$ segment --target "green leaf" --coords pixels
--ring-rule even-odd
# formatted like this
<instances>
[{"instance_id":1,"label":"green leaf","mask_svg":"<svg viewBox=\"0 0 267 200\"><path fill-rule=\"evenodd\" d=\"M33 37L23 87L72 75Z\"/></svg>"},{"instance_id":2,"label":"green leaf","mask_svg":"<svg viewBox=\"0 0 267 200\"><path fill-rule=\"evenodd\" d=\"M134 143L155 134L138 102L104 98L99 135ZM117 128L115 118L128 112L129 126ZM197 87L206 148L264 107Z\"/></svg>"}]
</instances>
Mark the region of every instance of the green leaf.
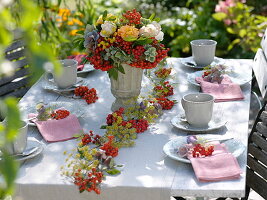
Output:
<instances>
[{"instance_id":1,"label":"green leaf","mask_svg":"<svg viewBox=\"0 0 267 200\"><path fill-rule=\"evenodd\" d=\"M84 57L83 57L80 63L82 65L87 63L89 61Z\"/></svg>"},{"instance_id":2,"label":"green leaf","mask_svg":"<svg viewBox=\"0 0 267 200\"><path fill-rule=\"evenodd\" d=\"M116 68L110 68L112 69L108 70L109 77L114 79L115 80L119 79L118 78L118 70L114 69Z\"/></svg>"},{"instance_id":3,"label":"green leaf","mask_svg":"<svg viewBox=\"0 0 267 200\"><path fill-rule=\"evenodd\" d=\"M107 127L107 125L103 125L99 128L102 129L106 129Z\"/></svg>"},{"instance_id":4,"label":"green leaf","mask_svg":"<svg viewBox=\"0 0 267 200\"><path fill-rule=\"evenodd\" d=\"M12 141L15 138L19 128L20 128L21 124L20 118L20 114L19 110L17 106L17 100L14 98L10 97L6 99L5 98L5 103L7 107L7 121L6 126L7 134L6 136L8 141Z\"/></svg>"},{"instance_id":5,"label":"green leaf","mask_svg":"<svg viewBox=\"0 0 267 200\"><path fill-rule=\"evenodd\" d=\"M82 30L75 32L78 34L84 35L84 31Z\"/></svg>"},{"instance_id":6,"label":"green leaf","mask_svg":"<svg viewBox=\"0 0 267 200\"><path fill-rule=\"evenodd\" d=\"M119 71L123 74L125 74L125 73L124 69L122 65L120 65L117 67L118 71Z\"/></svg>"},{"instance_id":7,"label":"green leaf","mask_svg":"<svg viewBox=\"0 0 267 200\"><path fill-rule=\"evenodd\" d=\"M140 40L138 40L133 43L136 45L142 45L149 44L153 42L153 39L147 38L146 39L142 40L144 39Z\"/></svg>"},{"instance_id":8,"label":"green leaf","mask_svg":"<svg viewBox=\"0 0 267 200\"><path fill-rule=\"evenodd\" d=\"M121 171L116 169L112 169L110 170L106 170L107 173L111 175L114 175L122 173L121 172Z\"/></svg>"},{"instance_id":9,"label":"green leaf","mask_svg":"<svg viewBox=\"0 0 267 200\"><path fill-rule=\"evenodd\" d=\"M153 21L160 22L160 18L158 17L153 20Z\"/></svg>"},{"instance_id":10,"label":"green leaf","mask_svg":"<svg viewBox=\"0 0 267 200\"><path fill-rule=\"evenodd\" d=\"M232 34L236 34L234 30L232 28L228 27L227 28L226 30L228 30L226 31Z\"/></svg>"},{"instance_id":11,"label":"green leaf","mask_svg":"<svg viewBox=\"0 0 267 200\"><path fill-rule=\"evenodd\" d=\"M152 13L149 18L149 20L153 21L152 20L154 19L155 15L155 13Z\"/></svg>"},{"instance_id":12,"label":"green leaf","mask_svg":"<svg viewBox=\"0 0 267 200\"><path fill-rule=\"evenodd\" d=\"M107 14L107 10L105 10L102 17L104 23L105 19L106 21Z\"/></svg>"},{"instance_id":13,"label":"green leaf","mask_svg":"<svg viewBox=\"0 0 267 200\"><path fill-rule=\"evenodd\" d=\"M78 138L82 135L80 134L74 134L73 136L74 138Z\"/></svg>"},{"instance_id":14,"label":"green leaf","mask_svg":"<svg viewBox=\"0 0 267 200\"><path fill-rule=\"evenodd\" d=\"M137 38L129 36L125 38L123 38L123 39L128 42L132 42L137 40Z\"/></svg>"},{"instance_id":15,"label":"green leaf","mask_svg":"<svg viewBox=\"0 0 267 200\"><path fill-rule=\"evenodd\" d=\"M219 13L215 13L211 16L216 20L221 21L227 17L227 15L226 14L222 12L217 12Z\"/></svg>"},{"instance_id":16,"label":"green leaf","mask_svg":"<svg viewBox=\"0 0 267 200\"><path fill-rule=\"evenodd\" d=\"M0 174L3 175L3 176L5 180L7 190L6 193L8 194L12 194L14 184L13 184L16 178L18 166L18 164L6 151L2 151L2 158L0 161Z\"/></svg>"},{"instance_id":17,"label":"green leaf","mask_svg":"<svg viewBox=\"0 0 267 200\"><path fill-rule=\"evenodd\" d=\"M227 49L228 51L232 49L236 43L237 44L241 42L242 41L238 38L234 40L233 40L230 45L229 45Z\"/></svg>"},{"instance_id":18,"label":"green leaf","mask_svg":"<svg viewBox=\"0 0 267 200\"><path fill-rule=\"evenodd\" d=\"M244 37L247 33L248 32L244 29L242 29L239 31L239 35L242 37Z\"/></svg>"}]
</instances>

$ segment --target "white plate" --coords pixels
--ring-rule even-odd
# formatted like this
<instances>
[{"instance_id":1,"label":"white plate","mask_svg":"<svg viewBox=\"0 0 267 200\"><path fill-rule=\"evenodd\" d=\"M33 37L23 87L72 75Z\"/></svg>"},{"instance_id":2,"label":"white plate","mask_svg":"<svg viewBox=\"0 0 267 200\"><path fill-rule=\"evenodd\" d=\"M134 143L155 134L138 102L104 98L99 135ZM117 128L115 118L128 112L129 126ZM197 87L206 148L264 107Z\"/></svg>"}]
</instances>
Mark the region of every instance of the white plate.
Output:
<instances>
[{"instance_id":1,"label":"white plate","mask_svg":"<svg viewBox=\"0 0 267 200\"><path fill-rule=\"evenodd\" d=\"M206 66L198 66L193 59L193 58L191 55L190 57L182 58L180 58L180 62L184 65L191 68L200 69L202 69ZM224 64L225 62L225 60L223 58L215 57L213 62L209 65L215 65Z\"/></svg>"},{"instance_id":2,"label":"white plate","mask_svg":"<svg viewBox=\"0 0 267 200\"><path fill-rule=\"evenodd\" d=\"M252 78L251 77L249 74L239 73L237 73L233 71L226 74L231 78L231 80L232 82L237 84L240 85L240 86L245 84L251 81ZM197 86L200 86L200 84L198 84L195 80L196 77L201 77L203 74L205 70L201 70L203 71L198 71L187 75L187 78L188 82Z\"/></svg>"},{"instance_id":3,"label":"white plate","mask_svg":"<svg viewBox=\"0 0 267 200\"><path fill-rule=\"evenodd\" d=\"M195 127L191 125L186 121L185 117L181 115L182 116L178 116L174 117L171 121L171 124L177 128L185 131L194 132L205 132L215 130L220 128L224 126L227 122L227 121L222 120L221 116L216 116L216 115L212 118L207 127Z\"/></svg>"},{"instance_id":4,"label":"white plate","mask_svg":"<svg viewBox=\"0 0 267 200\"><path fill-rule=\"evenodd\" d=\"M179 154L177 152L179 147L182 146L187 143L186 140L187 140L187 136L180 136L168 142L163 146L163 150L166 155L171 158L175 160L180 161L186 163L191 163L189 159L179 156ZM225 144L229 152L233 154L233 156L237 158L238 157L242 154L245 149L245 148L244 144L240 141L235 139L231 139L223 142L220 142ZM223 136L221 136L221 138L219 136L205 135L201 135L201 138L206 139L214 139L219 138L220 140ZM199 137L200 135L196 136Z\"/></svg>"},{"instance_id":5,"label":"white plate","mask_svg":"<svg viewBox=\"0 0 267 200\"><path fill-rule=\"evenodd\" d=\"M75 85L74 86L63 89L57 87L57 86L54 82L54 80L51 74L50 73L46 73L45 76L45 81L43 81L42 85L43 89L56 92L68 92L72 91L77 87L83 85L84 85L85 79L81 78L82 77L77 77L77 81Z\"/></svg>"},{"instance_id":6,"label":"white plate","mask_svg":"<svg viewBox=\"0 0 267 200\"><path fill-rule=\"evenodd\" d=\"M77 71L77 74L87 73L91 71L94 71L96 69L92 66L94 65L89 64L85 64L83 70L81 71Z\"/></svg>"},{"instance_id":7,"label":"white plate","mask_svg":"<svg viewBox=\"0 0 267 200\"><path fill-rule=\"evenodd\" d=\"M81 117L83 115L84 111L81 106L77 103L74 104L69 102L62 102L58 101L60 102L51 102L45 105L52 108L53 109L65 108L66 109L72 114L76 115L77 117ZM26 108L22 108L21 110L24 121L27 121L29 113L36 113L36 109L35 106L37 105L33 105L33 107ZM31 122L28 122L28 124L32 126L36 126L35 123Z\"/></svg>"},{"instance_id":8,"label":"white plate","mask_svg":"<svg viewBox=\"0 0 267 200\"><path fill-rule=\"evenodd\" d=\"M37 149L29 155L27 156L17 156L15 157L17 161L22 161L30 159L35 157L40 154L43 150L43 144L36 140L37 139L32 138L28 138L27 142L27 146L25 152L28 149L35 147L37 147Z\"/></svg>"}]
</instances>

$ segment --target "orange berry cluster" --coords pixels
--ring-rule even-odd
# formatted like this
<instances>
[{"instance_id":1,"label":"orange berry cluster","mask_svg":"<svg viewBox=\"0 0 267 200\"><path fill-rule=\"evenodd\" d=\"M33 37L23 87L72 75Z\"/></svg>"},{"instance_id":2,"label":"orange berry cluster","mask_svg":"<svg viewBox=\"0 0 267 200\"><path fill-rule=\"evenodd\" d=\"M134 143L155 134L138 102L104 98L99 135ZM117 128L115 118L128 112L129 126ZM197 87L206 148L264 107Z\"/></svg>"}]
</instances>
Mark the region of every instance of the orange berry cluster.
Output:
<instances>
[{"instance_id":1,"label":"orange berry cluster","mask_svg":"<svg viewBox=\"0 0 267 200\"><path fill-rule=\"evenodd\" d=\"M67 110L59 109L61 110L57 110L51 113L50 115L52 119L54 119L58 120L63 119L70 115L70 112Z\"/></svg>"},{"instance_id":2,"label":"orange berry cluster","mask_svg":"<svg viewBox=\"0 0 267 200\"><path fill-rule=\"evenodd\" d=\"M74 184L78 186L80 191L81 192L85 191L85 190L89 192L94 191L95 191L96 194L100 194L100 190L98 187L102 181L103 179L103 174L101 171L97 171L97 169L93 167L92 172L91 172L87 174L87 177L84 177L83 174L76 172L74 175Z\"/></svg>"},{"instance_id":3,"label":"orange berry cluster","mask_svg":"<svg viewBox=\"0 0 267 200\"><path fill-rule=\"evenodd\" d=\"M169 110L174 106L175 102L176 101L169 100L168 98L164 97L159 97L161 98L156 98L157 101L161 106L163 110Z\"/></svg>"},{"instance_id":4,"label":"orange berry cluster","mask_svg":"<svg viewBox=\"0 0 267 200\"><path fill-rule=\"evenodd\" d=\"M127 12L122 15L127 19L128 19L130 25L131 24L140 24L141 15L140 13L135 10L137 9L132 9L134 10L129 11L131 10L125 11Z\"/></svg>"},{"instance_id":5,"label":"orange berry cluster","mask_svg":"<svg viewBox=\"0 0 267 200\"><path fill-rule=\"evenodd\" d=\"M84 99L87 103L88 104L95 103L98 98L97 93L95 89L96 88L92 88L90 89L86 86L80 86L75 89L74 94L77 96L81 96L83 100Z\"/></svg>"},{"instance_id":6,"label":"orange berry cluster","mask_svg":"<svg viewBox=\"0 0 267 200\"><path fill-rule=\"evenodd\" d=\"M108 136L108 142L104 143L102 147L100 149L104 150L106 155L109 156L116 157L118 154L118 148L113 146L112 142L113 143L114 136Z\"/></svg>"},{"instance_id":7,"label":"orange berry cluster","mask_svg":"<svg viewBox=\"0 0 267 200\"><path fill-rule=\"evenodd\" d=\"M214 151L214 147L215 146L211 145L207 147L205 147L200 144L196 144L193 148L192 155L194 157L203 157L212 155L212 154Z\"/></svg>"}]
</instances>

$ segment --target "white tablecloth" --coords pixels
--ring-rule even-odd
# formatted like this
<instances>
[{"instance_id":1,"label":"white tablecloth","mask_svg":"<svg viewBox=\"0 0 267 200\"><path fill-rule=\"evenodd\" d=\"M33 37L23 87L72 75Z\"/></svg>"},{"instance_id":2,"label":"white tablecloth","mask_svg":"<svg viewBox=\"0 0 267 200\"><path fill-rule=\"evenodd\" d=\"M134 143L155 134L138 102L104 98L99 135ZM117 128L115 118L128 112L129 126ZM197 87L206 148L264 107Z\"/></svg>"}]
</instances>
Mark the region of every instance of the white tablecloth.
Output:
<instances>
[{"instance_id":1,"label":"white tablecloth","mask_svg":"<svg viewBox=\"0 0 267 200\"><path fill-rule=\"evenodd\" d=\"M179 102L169 111L165 111L163 115L158 119L156 123L150 126L148 131L139 134L134 147L120 149L119 154L115 159L117 164L125 164L125 167L121 174L116 176L108 176L102 185L101 194L97 195L93 192L90 193L86 192L80 194L77 187L61 176L60 167L65 164L65 157L63 151L69 151L75 147L77 141L73 140L64 142L50 143L44 142L38 131L35 127L30 128L29 133L29 137L34 137L43 142L45 147L41 155L27 161L20 167L19 174L16 181L17 185L16 194L26 200L57 200L61 199L68 200L98 199L109 200L165 200L170 199L170 195L181 196L240 197L245 195L245 177L246 151L238 159L241 168L244 172L240 180L206 183L200 183L196 179L191 165L173 160L165 156L162 150L164 144L176 137L182 135L186 135L186 132L177 129L170 124L170 120L178 114L184 113ZM111 113L110 107L114 99L110 91L110 83L107 74L99 71L94 71L89 73L86 78L90 87L95 87L98 93L99 99L95 104L88 105L82 100L76 100L63 97L56 94L44 91L42 88L44 80L42 79L32 87L20 102L21 107L33 106L38 102L63 101L67 101L82 105L85 111L85 113L80 121L85 130L92 130L98 134L104 134L104 130L98 128L105 123L105 119L107 114ZM245 100L221 103L215 104L223 110L223 117L229 120L225 128L211 132L212 134L231 135L241 140L247 146L247 138L250 95L250 83L243 85L242 90L245 96ZM176 82L174 98L179 101L183 95L192 92L199 92L199 87L189 84L186 79L187 73L191 73L196 70L181 65L177 58L170 58L167 63L171 63L175 70L174 81ZM251 74L251 70L252 60L227 60L226 64L230 65L243 72ZM143 83L144 87L149 86L148 79L144 77Z\"/></svg>"}]
</instances>

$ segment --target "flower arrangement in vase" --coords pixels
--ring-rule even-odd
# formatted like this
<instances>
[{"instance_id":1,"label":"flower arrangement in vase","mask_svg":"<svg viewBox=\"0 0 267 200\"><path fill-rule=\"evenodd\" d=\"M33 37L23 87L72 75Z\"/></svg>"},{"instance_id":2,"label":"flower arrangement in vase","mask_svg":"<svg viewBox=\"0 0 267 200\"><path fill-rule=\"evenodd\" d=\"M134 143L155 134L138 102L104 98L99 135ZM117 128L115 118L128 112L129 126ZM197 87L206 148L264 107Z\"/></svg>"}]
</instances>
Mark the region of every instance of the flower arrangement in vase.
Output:
<instances>
[{"instance_id":1,"label":"flower arrangement in vase","mask_svg":"<svg viewBox=\"0 0 267 200\"><path fill-rule=\"evenodd\" d=\"M86 60L90 62L95 68L103 71L107 71L111 81L111 89L112 93L116 98L112 110L116 110L120 107L124 107L124 102L139 95L140 93L143 69L148 69L155 68L163 59L167 57L167 53L169 49L164 47L165 46L159 42L163 40L164 34L161 30L161 25L157 22L160 20L153 15L148 19L142 17L141 14L135 10L128 11L119 16L109 14L105 11L98 19L94 25L87 25L84 33L83 44L88 53ZM130 86L127 89L124 85Z\"/></svg>"}]
</instances>

